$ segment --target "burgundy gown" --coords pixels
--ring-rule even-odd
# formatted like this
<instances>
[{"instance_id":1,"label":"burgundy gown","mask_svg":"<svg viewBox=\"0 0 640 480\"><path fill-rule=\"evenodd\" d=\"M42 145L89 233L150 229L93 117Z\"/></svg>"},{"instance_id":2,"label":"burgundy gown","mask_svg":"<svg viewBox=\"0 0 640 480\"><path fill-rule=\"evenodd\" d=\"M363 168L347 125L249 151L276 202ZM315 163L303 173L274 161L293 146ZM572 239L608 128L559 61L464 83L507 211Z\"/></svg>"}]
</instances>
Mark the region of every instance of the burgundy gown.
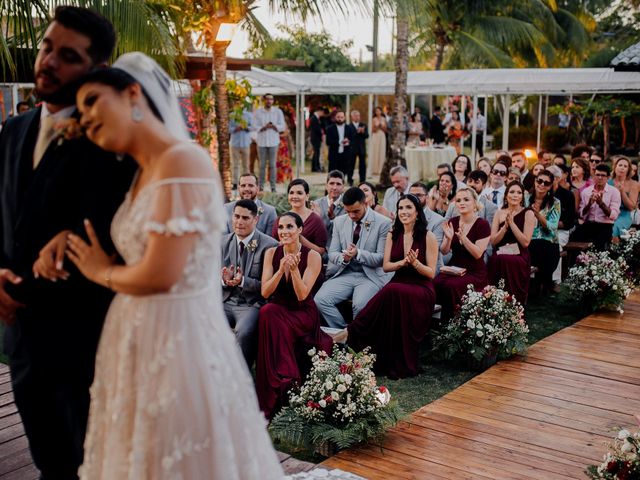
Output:
<instances>
[{"instance_id":1,"label":"burgundy gown","mask_svg":"<svg viewBox=\"0 0 640 480\"><path fill-rule=\"evenodd\" d=\"M303 225L302 235L313 244L324 248L328 242L328 233L322 218L314 212L311 213L304 222ZM272 237L279 241L278 230L278 221L276 221L272 230Z\"/></svg>"},{"instance_id":2,"label":"burgundy gown","mask_svg":"<svg viewBox=\"0 0 640 480\"><path fill-rule=\"evenodd\" d=\"M393 378L400 378L417 375L419 371L418 351L419 345L430 328L435 300L435 293L432 280L420 274L411 266L406 266L396 271L390 282L382 288L348 326L348 345L358 352L369 345L377 356L375 367L376 373ZM390 259L393 262L401 260L405 257L402 234L392 244ZM418 260L426 265L426 237L422 234L418 240L414 239L411 249L418 249Z\"/></svg>"},{"instance_id":3,"label":"burgundy gown","mask_svg":"<svg viewBox=\"0 0 640 480\"><path fill-rule=\"evenodd\" d=\"M441 323L447 322L453 315L456 307L467 290L467 285L472 284L477 291L482 290L488 283L487 267L484 261L484 255L477 259L460 243L458 236L454 234L451 244L452 257L448 265L467 269L464 276L457 276L440 273L436 278L434 282L437 300L442 307L441 316ZM491 227L485 219L477 218L467 234L468 239L472 242L489 237L491 233ZM455 233L459 228L460 216L449 219Z\"/></svg>"},{"instance_id":4,"label":"burgundy gown","mask_svg":"<svg viewBox=\"0 0 640 480\"><path fill-rule=\"evenodd\" d=\"M503 238L493 249L493 253L489 260L488 266L489 278L490 283L497 286L500 279L505 279L505 290L514 295L522 305L526 304L529 286L530 276L530 257L528 249L519 244L511 229L508 229ZM518 245L520 251L520 255L499 255L497 252L500 247L509 243ZM525 218L527 209L523 209L520 213L513 217L516 226L522 231L524 230ZM499 228L503 228L504 222L499 224Z\"/></svg>"},{"instance_id":5,"label":"burgundy gown","mask_svg":"<svg viewBox=\"0 0 640 480\"><path fill-rule=\"evenodd\" d=\"M300 384L303 376L302 371L309 366L308 350L313 347L331 353L333 340L320 330L320 317L311 292L304 301L298 301L291 281L283 275L276 289L266 305L261 308L259 314L259 340L256 370L256 389L260 407L267 418L271 419L288 400L288 391L295 383ZM274 253L272 263L274 272L278 270L283 254L283 246L278 246ZM302 246L301 257L298 268L302 276L306 269L309 249Z\"/></svg>"}]
</instances>

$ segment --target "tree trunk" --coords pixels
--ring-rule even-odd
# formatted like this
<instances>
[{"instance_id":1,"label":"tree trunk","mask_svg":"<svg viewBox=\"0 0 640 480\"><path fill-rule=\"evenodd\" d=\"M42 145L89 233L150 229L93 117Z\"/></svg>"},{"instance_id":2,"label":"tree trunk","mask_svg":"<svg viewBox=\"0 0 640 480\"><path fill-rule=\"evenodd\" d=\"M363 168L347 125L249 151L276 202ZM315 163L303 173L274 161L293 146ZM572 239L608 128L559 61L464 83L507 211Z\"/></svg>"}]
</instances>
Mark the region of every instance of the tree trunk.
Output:
<instances>
[{"instance_id":1,"label":"tree trunk","mask_svg":"<svg viewBox=\"0 0 640 480\"><path fill-rule=\"evenodd\" d=\"M395 63L396 70L395 87L395 94L393 112L393 119L391 133L391 157L387 158L381 173L380 182L384 185L391 185L389 172L392 167L400 164L406 165L404 157L404 149L406 142L406 132L402 129L404 117L406 112L407 79L408 71L408 62L409 58L408 51L408 21L405 17L398 14L396 23L397 27L397 49Z\"/></svg>"},{"instance_id":2,"label":"tree trunk","mask_svg":"<svg viewBox=\"0 0 640 480\"><path fill-rule=\"evenodd\" d=\"M445 48L445 44L438 41L436 47L436 57L435 70L440 70L443 62L444 52Z\"/></svg>"},{"instance_id":3,"label":"tree trunk","mask_svg":"<svg viewBox=\"0 0 640 480\"><path fill-rule=\"evenodd\" d=\"M227 201L231 199L232 189L229 139L229 109L226 85L226 69L227 65L226 56L227 43L213 44L213 66L215 86L215 99L216 129L219 159L218 166L222 181L224 194Z\"/></svg>"}]
</instances>

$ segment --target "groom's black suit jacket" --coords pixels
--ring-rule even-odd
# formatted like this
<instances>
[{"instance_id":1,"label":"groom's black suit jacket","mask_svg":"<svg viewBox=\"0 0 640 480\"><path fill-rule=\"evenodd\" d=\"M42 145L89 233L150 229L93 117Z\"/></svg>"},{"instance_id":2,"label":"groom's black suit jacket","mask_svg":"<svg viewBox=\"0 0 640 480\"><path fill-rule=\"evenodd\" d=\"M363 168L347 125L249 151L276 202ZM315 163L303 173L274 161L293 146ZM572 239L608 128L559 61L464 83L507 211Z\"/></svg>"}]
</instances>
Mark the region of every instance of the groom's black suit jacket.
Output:
<instances>
[{"instance_id":1,"label":"groom's black suit jacket","mask_svg":"<svg viewBox=\"0 0 640 480\"><path fill-rule=\"evenodd\" d=\"M85 279L67 258L64 268L71 273L69 280L54 282L33 278L32 267L44 245L62 230L69 229L84 236L83 219L88 218L92 223L106 252L114 252L109 232L112 218L130 185L136 167L132 160L117 161L114 155L100 149L83 136L61 142L52 141L37 168L33 169L33 155L40 118L40 109L35 109L7 121L0 135L0 267L10 269L23 278L22 284L7 287L10 295L27 306L18 311L16 323L5 331L5 352L9 355L14 382L19 382L21 375L53 375L62 380L84 383L92 379L95 354L105 315L112 297L112 292Z\"/></svg>"}]
</instances>

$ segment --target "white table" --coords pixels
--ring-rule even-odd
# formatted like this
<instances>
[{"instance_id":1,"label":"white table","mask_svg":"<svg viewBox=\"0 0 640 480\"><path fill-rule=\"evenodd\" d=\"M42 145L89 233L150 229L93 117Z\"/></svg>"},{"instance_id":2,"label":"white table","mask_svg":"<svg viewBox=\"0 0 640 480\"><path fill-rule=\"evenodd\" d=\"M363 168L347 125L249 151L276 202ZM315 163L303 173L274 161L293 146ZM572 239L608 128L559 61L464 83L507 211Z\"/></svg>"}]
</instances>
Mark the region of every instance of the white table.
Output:
<instances>
[{"instance_id":1,"label":"white table","mask_svg":"<svg viewBox=\"0 0 640 480\"><path fill-rule=\"evenodd\" d=\"M437 176L436 171L437 165L444 163L451 164L456 156L456 149L450 146L444 147L405 147L405 158L410 177L410 182L414 182L422 180L427 181L436 179Z\"/></svg>"}]
</instances>

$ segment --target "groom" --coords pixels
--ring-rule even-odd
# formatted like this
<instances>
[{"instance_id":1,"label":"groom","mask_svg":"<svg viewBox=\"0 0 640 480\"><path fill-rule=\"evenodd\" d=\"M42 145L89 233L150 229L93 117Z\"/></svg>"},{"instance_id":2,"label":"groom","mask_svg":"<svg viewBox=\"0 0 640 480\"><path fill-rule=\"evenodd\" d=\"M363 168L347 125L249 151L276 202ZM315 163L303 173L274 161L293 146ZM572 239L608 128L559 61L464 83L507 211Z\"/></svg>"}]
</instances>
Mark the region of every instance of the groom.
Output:
<instances>
[{"instance_id":1,"label":"groom","mask_svg":"<svg viewBox=\"0 0 640 480\"><path fill-rule=\"evenodd\" d=\"M5 352L8 356L15 402L22 419L34 461L44 480L75 479L82 460L89 405L89 388L93 380L95 356L104 318L112 297L111 292L85 279L64 257L67 234L72 231L80 235L84 231L83 218L91 219L105 249L114 252L108 232L112 216L122 201L133 174L133 163L129 160L118 162L113 155L100 150L75 129L79 116L75 109L75 86L78 80L94 68L105 65L115 46L115 33L112 25L97 13L87 9L63 6L56 9L54 19L45 32L34 66L37 93L44 102L41 107L8 120L0 135L0 317L5 323ZM41 275L32 274L36 263Z\"/></svg>"}]
</instances>

